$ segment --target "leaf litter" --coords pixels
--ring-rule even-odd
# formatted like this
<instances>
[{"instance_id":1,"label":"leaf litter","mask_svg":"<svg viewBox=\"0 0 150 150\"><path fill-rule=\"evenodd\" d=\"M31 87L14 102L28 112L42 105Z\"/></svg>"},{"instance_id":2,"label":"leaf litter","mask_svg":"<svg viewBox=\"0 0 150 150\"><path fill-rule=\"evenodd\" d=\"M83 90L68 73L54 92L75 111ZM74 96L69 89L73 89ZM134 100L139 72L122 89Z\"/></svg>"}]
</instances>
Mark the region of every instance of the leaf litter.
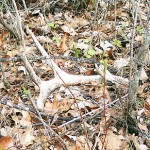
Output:
<instances>
[{"instance_id":1,"label":"leaf litter","mask_svg":"<svg viewBox=\"0 0 150 150\"><path fill-rule=\"evenodd\" d=\"M140 79L143 83L139 87L138 96L140 100L136 104L140 107L132 115L139 114L137 120L137 124L139 132L138 136L128 133L125 134L124 127L126 121L124 117L124 105L126 102L126 98L122 98L124 91L119 86L115 86L111 83L107 82L106 93L106 105L118 98L121 100L111 106L105 111L106 119L102 111L96 109L103 108L103 93L104 89L103 84L98 85L94 82L87 85L78 85L71 87L61 87L55 91L49 97L45 105L43 117L46 123L58 133L63 138L69 150L83 150L98 149L115 150L132 148L141 149L146 149L150 148L149 143L149 138L143 135L149 135L149 119L150 115L149 88L149 68L145 66L142 71ZM24 25L28 25L35 33L38 40L46 50L48 54L57 55L62 55L78 57L94 58L99 61L103 58L103 53L106 53L110 58L108 66L113 74L128 77L129 69L129 55L128 44L131 39L133 27L131 23L130 13L128 11L130 6L129 2L120 5L119 0L118 4L119 8L115 10L113 3L111 9L106 14L106 23L101 20L97 21L98 29L95 24L92 15L92 10L87 9L78 13L65 9L61 13L57 12L57 8L60 12L61 1L56 7L53 13L48 12L45 17L42 11L33 12L33 9L28 16L22 15ZM54 149L59 150L64 148L57 141L53 134L51 142L47 137L45 131L40 121L35 114L21 110L19 111L14 108L3 105L1 107L1 129L0 148L7 149L13 146L20 149L30 149L34 148L49 149ZM8 90L1 80L0 85L0 97L2 98L6 93L10 96L7 101L19 105L26 105L33 109L33 108L27 96L26 90L30 90L34 99L36 99L38 90L37 86L33 83L22 62L3 62L2 65L4 67L6 79L11 84ZM92 75L97 74L94 67L94 64L82 63L56 59L55 61L61 69L72 74L77 74ZM3 31L0 35L0 44L2 57L7 58L11 58L19 55L21 48L18 43L14 44L14 40L7 31ZM36 62L32 61L32 67L36 70L43 80L47 80L53 77L53 72L46 64L42 64L43 60ZM27 52L27 56L31 56L36 57L40 56L39 52L36 48L31 38L27 32L26 36ZM135 48L140 46L143 40L142 32L142 27L137 27L137 32L135 38ZM146 19L147 12L142 2L139 10L140 20L144 25ZM116 25L117 31L115 34L115 27L113 22L115 19L115 15L117 15L117 20ZM107 134L105 139L105 128L107 127ZM103 2L103 7L106 7L106 2ZM81 3L76 0L76 4ZM7 17L7 13L2 15ZM90 24L93 24L92 29ZM3 78L1 73L1 79Z\"/></svg>"}]
</instances>

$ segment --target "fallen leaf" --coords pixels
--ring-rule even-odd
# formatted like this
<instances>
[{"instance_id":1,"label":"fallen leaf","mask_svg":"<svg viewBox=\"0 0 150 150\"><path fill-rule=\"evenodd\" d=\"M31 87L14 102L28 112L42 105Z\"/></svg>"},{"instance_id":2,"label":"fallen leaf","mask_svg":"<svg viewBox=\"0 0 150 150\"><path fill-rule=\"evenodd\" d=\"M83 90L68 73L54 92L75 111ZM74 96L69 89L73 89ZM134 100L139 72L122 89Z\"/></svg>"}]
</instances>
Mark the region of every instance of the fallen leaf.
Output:
<instances>
[{"instance_id":1,"label":"fallen leaf","mask_svg":"<svg viewBox=\"0 0 150 150\"><path fill-rule=\"evenodd\" d=\"M138 122L138 127L143 131L148 132L148 129L146 123L141 123L143 124L139 123Z\"/></svg>"},{"instance_id":2,"label":"fallen leaf","mask_svg":"<svg viewBox=\"0 0 150 150\"><path fill-rule=\"evenodd\" d=\"M65 33L61 42L60 47L59 45L60 53L63 53L68 49L66 44L67 40L67 34Z\"/></svg>"},{"instance_id":3,"label":"fallen leaf","mask_svg":"<svg viewBox=\"0 0 150 150\"><path fill-rule=\"evenodd\" d=\"M12 137L6 136L5 137L1 137L0 140L0 149L2 150L6 150L13 146L13 141Z\"/></svg>"},{"instance_id":4,"label":"fallen leaf","mask_svg":"<svg viewBox=\"0 0 150 150\"><path fill-rule=\"evenodd\" d=\"M144 69L145 68L142 68L141 77L140 75L140 80L144 81L143 82L147 80L149 78L146 73Z\"/></svg>"},{"instance_id":5,"label":"fallen leaf","mask_svg":"<svg viewBox=\"0 0 150 150\"><path fill-rule=\"evenodd\" d=\"M116 135L112 132L114 131L108 130L107 133L107 142L106 149L109 150L120 150L123 143L122 138L122 136Z\"/></svg>"},{"instance_id":6,"label":"fallen leaf","mask_svg":"<svg viewBox=\"0 0 150 150\"><path fill-rule=\"evenodd\" d=\"M30 114L26 111L22 111L22 115L23 115L22 119L20 120L20 124L23 126L31 126L31 119Z\"/></svg>"},{"instance_id":7,"label":"fallen leaf","mask_svg":"<svg viewBox=\"0 0 150 150\"><path fill-rule=\"evenodd\" d=\"M36 37L39 42L42 43L52 43L52 40L48 37L42 36L38 36Z\"/></svg>"},{"instance_id":8,"label":"fallen leaf","mask_svg":"<svg viewBox=\"0 0 150 150\"><path fill-rule=\"evenodd\" d=\"M90 69L86 71L85 74L87 76L94 75L95 74L94 69Z\"/></svg>"},{"instance_id":9,"label":"fallen leaf","mask_svg":"<svg viewBox=\"0 0 150 150\"><path fill-rule=\"evenodd\" d=\"M33 130L31 126L29 127L28 127L24 130L25 129L19 131L21 132L19 134L20 144L24 146L29 146L27 145L33 144L33 140L36 138L33 136Z\"/></svg>"},{"instance_id":10,"label":"fallen leaf","mask_svg":"<svg viewBox=\"0 0 150 150\"><path fill-rule=\"evenodd\" d=\"M139 42L139 41L142 42L143 38L143 36L137 35L135 38L135 40Z\"/></svg>"},{"instance_id":11,"label":"fallen leaf","mask_svg":"<svg viewBox=\"0 0 150 150\"><path fill-rule=\"evenodd\" d=\"M116 11L116 15L121 15L123 11L121 10L123 9L117 9Z\"/></svg>"},{"instance_id":12,"label":"fallen leaf","mask_svg":"<svg viewBox=\"0 0 150 150\"><path fill-rule=\"evenodd\" d=\"M57 98L56 97L55 95L54 98L54 99L51 103L50 101L46 102L44 110L49 112L54 115L54 114L58 112L58 108L59 102Z\"/></svg>"},{"instance_id":13,"label":"fallen leaf","mask_svg":"<svg viewBox=\"0 0 150 150\"><path fill-rule=\"evenodd\" d=\"M77 34L73 28L68 25L68 26L65 25L61 27L64 32L70 34L72 36L78 35Z\"/></svg>"},{"instance_id":14,"label":"fallen leaf","mask_svg":"<svg viewBox=\"0 0 150 150\"><path fill-rule=\"evenodd\" d=\"M76 150L91 150L93 145L92 142L87 139L85 139L87 138L83 136L79 136L78 138L77 136L76 145Z\"/></svg>"},{"instance_id":15,"label":"fallen leaf","mask_svg":"<svg viewBox=\"0 0 150 150\"><path fill-rule=\"evenodd\" d=\"M149 118L150 116L150 98L148 98L144 103L145 113Z\"/></svg>"},{"instance_id":16,"label":"fallen leaf","mask_svg":"<svg viewBox=\"0 0 150 150\"><path fill-rule=\"evenodd\" d=\"M121 58L114 61L114 66L118 68L118 69L122 69L121 68L126 66L130 63L129 62L128 60L124 58Z\"/></svg>"}]
</instances>

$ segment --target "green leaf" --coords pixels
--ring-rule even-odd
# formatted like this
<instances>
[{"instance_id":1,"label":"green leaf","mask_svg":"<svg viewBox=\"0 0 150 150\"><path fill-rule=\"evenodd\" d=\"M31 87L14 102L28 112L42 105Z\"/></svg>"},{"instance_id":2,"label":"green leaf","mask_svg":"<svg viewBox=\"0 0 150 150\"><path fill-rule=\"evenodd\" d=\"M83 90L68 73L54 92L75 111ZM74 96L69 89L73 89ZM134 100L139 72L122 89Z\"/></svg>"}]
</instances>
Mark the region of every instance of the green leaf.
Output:
<instances>
[{"instance_id":1,"label":"green leaf","mask_svg":"<svg viewBox=\"0 0 150 150\"><path fill-rule=\"evenodd\" d=\"M79 54L81 54L81 50L77 48L73 48L74 52L75 51L74 55L75 57L79 57Z\"/></svg>"},{"instance_id":2,"label":"green leaf","mask_svg":"<svg viewBox=\"0 0 150 150\"><path fill-rule=\"evenodd\" d=\"M89 55L94 56L96 52L93 48L89 48L88 53Z\"/></svg>"},{"instance_id":3,"label":"green leaf","mask_svg":"<svg viewBox=\"0 0 150 150\"><path fill-rule=\"evenodd\" d=\"M121 48L122 46L121 41L117 40L118 39L113 39L113 45L118 47Z\"/></svg>"},{"instance_id":4,"label":"green leaf","mask_svg":"<svg viewBox=\"0 0 150 150\"><path fill-rule=\"evenodd\" d=\"M33 25L29 23L27 26L29 27L27 28L33 28Z\"/></svg>"},{"instance_id":5,"label":"green leaf","mask_svg":"<svg viewBox=\"0 0 150 150\"><path fill-rule=\"evenodd\" d=\"M143 30L141 26L137 26L137 30L139 34L142 34Z\"/></svg>"},{"instance_id":6,"label":"green leaf","mask_svg":"<svg viewBox=\"0 0 150 150\"><path fill-rule=\"evenodd\" d=\"M55 23L54 22L50 22L49 24L48 22L48 26L54 29L57 27Z\"/></svg>"},{"instance_id":7,"label":"green leaf","mask_svg":"<svg viewBox=\"0 0 150 150\"><path fill-rule=\"evenodd\" d=\"M91 58L92 56L88 54L88 52L84 53L84 56L87 58Z\"/></svg>"},{"instance_id":8,"label":"green leaf","mask_svg":"<svg viewBox=\"0 0 150 150\"><path fill-rule=\"evenodd\" d=\"M88 38L83 41L88 44L89 42L90 44L91 38Z\"/></svg>"},{"instance_id":9,"label":"green leaf","mask_svg":"<svg viewBox=\"0 0 150 150\"><path fill-rule=\"evenodd\" d=\"M84 53L84 55L86 58L90 58L96 54L96 51L91 47L90 46L89 50Z\"/></svg>"},{"instance_id":10,"label":"green leaf","mask_svg":"<svg viewBox=\"0 0 150 150\"><path fill-rule=\"evenodd\" d=\"M57 37L55 36L51 39L54 41L58 44L60 43L60 39Z\"/></svg>"},{"instance_id":11,"label":"green leaf","mask_svg":"<svg viewBox=\"0 0 150 150\"><path fill-rule=\"evenodd\" d=\"M91 0L91 1L94 5L95 1L95 0Z\"/></svg>"},{"instance_id":12,"label":"green leaf","mask_svg":"<svg viewBox=\"0 0 150 150\"><path fill-rule=\"evenodd\" d=\"M26 95L28 95L28 90L25 90L27 89L23 86L25 85L22 85L23 93Z\"/></svg>"},{"instance_id":13,"label":"green leaf","mask_svg":"<svg viewBox=\"0 0 150 150\"><path fill-rule=\"evenodd\" d=\"M124 32L121 32L120 36L121 35L126 41L127 39L127 37Z\"/></svg>"},{"instance_id":14,"label":"green leaf","mask_svg":"<svg viewBox=\"0 0 150 150\"><path fill-rule=\"evenodd\" d=\"M108 58L110 56L108 54L104 53L103 56L103 58Z\"/></svg>"},{"instance_id":15,"label":"green leaf","mask_svg":"<svg viewBox=\"0 0 150 150\"><path fill-rule=\"evenodd\" d=\"M100 85L103 87L104 87L104 82Z\"/></svg>"}]
</instances>

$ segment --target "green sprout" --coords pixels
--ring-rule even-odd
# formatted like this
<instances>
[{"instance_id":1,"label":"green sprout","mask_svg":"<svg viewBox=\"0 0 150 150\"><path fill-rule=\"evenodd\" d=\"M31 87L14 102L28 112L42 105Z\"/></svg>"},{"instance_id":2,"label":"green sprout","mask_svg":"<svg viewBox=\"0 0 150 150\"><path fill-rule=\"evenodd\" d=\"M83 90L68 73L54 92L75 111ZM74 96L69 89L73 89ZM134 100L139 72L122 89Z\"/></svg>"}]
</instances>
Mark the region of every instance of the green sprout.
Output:
<instances>
[{"instance_id":1,"label":"green sprout","mask_svg":"<svg viewBox=\"0 0 150 150\"><path fill-rule=\"evenodd\" d=\"M53 29L56 29L57 27L57 26L54 22L50 22L49 24L48 22L48 26Z\"/></svg>"},{"instance_id":2,"label":"green sprout","mask_svg":"<svg viewBox=\"0 0 150 150\"><path fill-rule=\"evenodd\" d=\"M61 44L60 43L60 38L59 38L55 36L51 39L56 42L57 45Z\"/></svg>"},{"instance_id":3,"label":"green sprout","mask_svg":"<svg viewBox=\"0 0 150 150\"><path fill-rule=\"evenodd\" d=\"M128 40L127 37L124 32L121 32L120 35L126 40Z\"/></svg>"},{"instance_id":4,"label":"green sprout","mask_svg":"<svg viewBox=\"0 0 150 150\"><path fill-rule=\"evenodd\" d=\"M121 41L117 40L118 39L113 39L113 45L118 47L121 48L122 46Z\"/></svg>"},{"instance_id":5,"label":"green sprout","mask_svg":"<svg viewBox=\"0 0 150 150\"><path fill-rule=\"evenodd\" d=\"M22 85L23 93L26 95L28 95L28 90L23 86L25 85Z\"/></svg>"},{"instance_id":6,"label":"green sprout","mask_svg":"<svg viewBox=\"0 0 150 150\"><path fill-rule=\"evenodd\" d=\"M77 59L81 53L81 50L77 48L74 47L73 50L75 52L74 55Z\"/></svg>"},{"instance_id":7,"label":"green sprout","mask_svg":"<svg viewBox=\"0 0 150 150\"><path fill-rule=\"evenodd\" d=\"M89 44L91 40L91 39L92 38L88 38L83 41L87 44Z\"/></svg>"},{"instance_id":8,"label":"green sprout","mask_svg":"<svg viewBox=\"0 0 150 150\"><path fill-rule=\"evenodd\" d=\"M142 34L143 30L141 26L137 26L137 28L138 34Z\"/></svg>"},{"instance_id":9,"label":"green sprout","mask_svg":"<svg viewBox=\"0 0 150 150\"><path fill-rule=\"evenodd\" d=\"M96 54L96 52L91 46L88 50L88 51L85 52L84 55L86 58L90 58Z\"/></svg>"},{"instance_id":10,"label":"green sprout","mask_svg":"<svg viewBox=\"0 0 150 150\"><path fill-rule=\"evenodd\" d=\"M95 0L91 0L92 4L96 3L95 2Z\"/></svg>"}]
</instances>

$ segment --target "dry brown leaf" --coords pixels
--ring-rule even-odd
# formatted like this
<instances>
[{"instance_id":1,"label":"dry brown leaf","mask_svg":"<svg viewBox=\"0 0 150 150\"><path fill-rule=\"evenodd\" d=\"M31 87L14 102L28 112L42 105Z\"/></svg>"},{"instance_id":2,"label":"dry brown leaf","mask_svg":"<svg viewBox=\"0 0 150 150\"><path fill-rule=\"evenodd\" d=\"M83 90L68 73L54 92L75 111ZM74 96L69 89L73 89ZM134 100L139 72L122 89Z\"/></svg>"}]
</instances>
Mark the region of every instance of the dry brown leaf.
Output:
<instances>
[{"instance_id":1,"label":"dry brown leaf","mask_svg":"<svg viewBox=\"0 0 150 150\"><path fill-rule=\"evenodd\" d=\"M0 82L0 89L5 88L4 82Z\"/></svg>"},{"instance_id":2,"label":"dry brown leaf","mask_svg":"<svg viewBox=\"0 0 150 150\"><path fill-rule=\"evenodd\" d=\"M136 41L141 42L143 41L143 36L137 35L135 38Z\"/></svg>"},{"instance_id":3,"label":"dry brown leaf","mask_svg":"<svg viewBox=\"0 0 150 150\"><path fill-rule=\"evenodd\" d=\"M114 21L115 18L114 15L107 15L106 18L108 21Z\"/></svg>"},{"instance_id":4,"label":"dry brown leaf","mask_svg":"<svg viewBox=\"0 0 150 150\"><path fill-rule=\"evenodd\" d=\"M139 123L138 122L138 127L143 131L148 132L148 129L146 123L141 123L143 124Z\"/></svg>"},{"instance_id":5,"label":"dry brown leaf","mask_svg":"<svg viewBox=\"0 0 150 150\"><path fill-rule=\"evenodd\" d=\"M147 75L145 70L143 69L145 68L142 68L141 77L140 75L140 80L144 81L143 82L147 80L149 77Z\"/></svg>"},{"instance_id":6,"label":"dry brown leaf","mask_svg":"<svg viewBox=\"0 0 150 150\"><path fill-rule=\"evenodd\" d=\"M95 74L94 69L90 69L86 71L85 74L87 76L94 75Z\"/></svg>"},{"instance_id":7,"label":"dry brown leaf","mask_svg":"<svg viewBox=\"0 0 150 150\"><path fill-rule=\"evenodd\" d=\"M9 51L8 50L7 55L9 55L9 57L14 57L14 56L19 54L19 51L17 50L11 50L13 51Z\"/></svg>"},{"instance_id":8,"label":"dry brown leaf","mask_svg":"<svg viewBox=\"0 0 150 150\"><path fill-rule=\"evenodd\" d=\"M109 150L119 150L123 147L121 147L123 143L122 138L122 136L118 135L116 135L112 132L114 131L108 130L107 133L107 142L106 149Z\"/></svg>"},{"instance_id":9,"label":"dry brown leaf","mask_svg":"<svg viewBox=\"0 0 150 150\"><path fill-rule=\"evenodd\" d=\"M122 9L117 9L116 11L116 15L121 15L122 13Z\"/></svg>"},{"instance_id":10,"label":"dry brown leaf","mask_svg":"<svg viewBox=\"0 0 150 150\"><path fill-rule=\"evenodd\" d=\"M116 6L121 7L124 5L123 1L118 1L118 5Z\"/></svg>"},{"instance_id":11,"label":"dry brown leaf","mask_svg":"<svg viewBox=\"0 0 150 150\"><path fill-rule=\"evenodd\" d=\"M140 138L140 137L133 135L132 135L127 138L131 141L132 141L135 147L135 149L140 150L148 150L148 147L144 144L143 143L143 142Z\"/></svg>"},{"instance_id":12,"label":"dry brown leaf","mask_svg":"<svg viewBox=\"0 0 150 150\"><path fill-rule=\"evenodd\" d=\"M150 98L148 98L144 103L145 113L149 118L150 116Z\"/></svg>"},{"instance_id":13,"label":"dry brown leaf","mask_svg":"<svg viewBox=\"0 0 150 150\"><path fill-rule=\"evenodd\" d=\"M18 116L14 115L13 114L12 118L16 125L19 123L19 119Z\"/></svg>"},{"instance_id":14,"label":"dry brown leaf","mask_svg":"<svg viewBox=\"0 0 150 150\"><path fill-rule=\"evenodd\" d=\"M2 47L3 43L3 37L1 33L0 35L0 47Z\"/></svg>"},{"instance_id":15,"label":"dry brown leaf","mask_svg":"<svg viewBox=\"0 0 150 150\"><path fill-rule=\"evenodd\" d=\"M74 101L73 99L68 99L70 100L64 100L61 102L59 102L58 106L59 112L61 112L66 111L70 109Z\"/></svg>"},{"instance_id":16,"label":"dry brown leaf","mask_svg":"<svg viewBox=\"0 0 150 150\"><path fill-rule=\"evenodd\" d=\"M58 52L63 53L68 49L66 44L67 40L67 33L65 33L61 42L60 47L59 45L60 51Z\"/></svg>"},{"instance_id":17,"label":"dry brown leaf","mask_svg":"<svg viewBox=\"0 0 150 150\"><path fill-rule=\"evenodd\" d=\"M13 146L13 141L12 137L6 136L5 137L1 137L0 140L0 149L2 150L6 150Z\"/></svg>"},{"instance_id":18,"label":"dry brown leaf","mask_svg":"<svg viewBox=\"0 0 150 150\"><path fill-rule=\"evenodd\" d=\"M41 36L36 36L37 40L41 43L52 43L52 41L49 37Z\"/></svg>"},{"instance_id":19,"label":"dry brown leaf","mask_svg":"<svg viewBox=\"0 0 150 150\"><path fill-rule=\"evenodd\" d=\"M8 39L9 36L9 32L7 31L3 31L2 35L1 33L0 36L0 48L5 49L7 46L7 42L9 38Z\"/></svg>"},{"instance_id":20,"label":"dry brown leaf","mask_svg":"<svg viewBox=\"0 0 150 150\"><path fill-rule=\"evenodd\" d=\"M77 34L73 28L69 25L65 25L61 27L64 32L72 36L78 35Z\"/></svg>"},{"instance_id":21,"label":"dry brown leaf","mask_svg":"<svg viewBox=\"0 0 150 150\"><path fill-rule=\"evenodd\" d=\"M87 140L85 136L80 136L77 138L76 145L76 150L91 150L93 145L91 141ZM87 142L88 142L88 143L87 144Z\"/></svg>"},{"instance_id":22,"label":"dry brown leaf","mask_svg":"<svg viewBox=\"0 0 150 150\"><path fill-rule=\"evenodd\" d=\"M22 115L23 115L22 119L20 120L20 124L23 126L31 126L31 119L30 114L26 111L22 111Z\"/></svg>"},{"instance_id":23,"label":"dry brown leaf","mask_svg":"<svg viewBox=\"0 0 150 150\"><path fill-rule=\"evenodd\" d=\"M79 17L78 19L79 23L78 21L79 26L84 26L90 23L89 22L87 19L86 19L82 17ZM77 21L77 18L76 19Z\"/></svg>"},{"instance_id":24,"label":"dry brown leaf","mask_svg":"<svg viewBox=\"0 0 150 150\"><path fill-rule=\"evenodd\" d=\"M53 101L54 102L47 101L49 102L46 102L44 110L50 112L52 114L56 114L54 113L58 112L58 108L59 102L56 97L56 95Z\"/></svg>"},{"instance_id":25,"label":"dry brown leaf","mask_svg":"<svg viewBox=\"0 0 150 150\"><path fill-rule=\"evenodd\" d=\"M67 112L68 116L79 117L80 115L80 114L76 109L74 110L70 110Z\"/></svg>"},{"instance_id":26,"label":"dry brown leaf","mask_svg":"<svg viewBox=\"0 0 150 150\"><path fill-rule=\"evenodd\" d=\"M118 68L118 69L122 69L120 68L127 66L129 63L128 59L122 58L120 58L114 61L114 66Z\"/></svg>"},{"instance_id":27,"label":"dry brown leaf","mask_svg":"<svg viewBox=\"0 0 150 150\"><path fill-rule=\"evenodd\" d=\"M29 146L27 145L33 144L33 140L36 138L33 136L33 130L31 126L29 127L27 127L26 130L22 129L23 130L20 130L19 134L20 144L24 146Z\"/></svg>"}]
</instances>

